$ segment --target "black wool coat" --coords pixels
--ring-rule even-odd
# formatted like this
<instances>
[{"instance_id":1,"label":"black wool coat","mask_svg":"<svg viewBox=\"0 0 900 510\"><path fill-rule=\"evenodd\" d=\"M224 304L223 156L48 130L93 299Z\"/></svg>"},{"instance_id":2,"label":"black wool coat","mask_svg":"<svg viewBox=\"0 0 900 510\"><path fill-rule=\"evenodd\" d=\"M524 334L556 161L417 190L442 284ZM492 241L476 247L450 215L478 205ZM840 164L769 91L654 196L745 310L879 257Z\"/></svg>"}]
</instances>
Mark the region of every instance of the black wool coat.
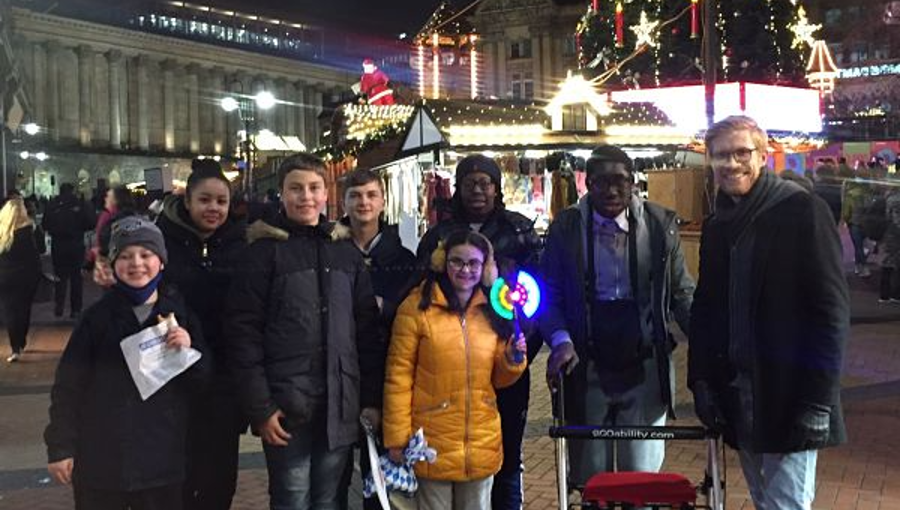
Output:
<instances>
[{"instance_id":1,"label":"black wool coat","mask_svg":"<svg viewBox=\"0 0 900 510\"><path fill-rule=\"evenodd\" d=\"M198 320L186 307L182 298L175 291L160 289L160 296L145 324L139 324L128 299L114 287L85 311L70 338L58 366L51 394L50 421L44 433L49 463L74 457L74 484L95 489L121 491L134 491L181 482L185 476L189 402L195 393L202 391L210 376L208 358ZM157 323L157 314L166 316L173 312L179 325L189 331L192 347L203 354L200 360L143 402L131 376L120 347L121 340Z\"/></svg>"},{"instance_id":2,"label":"black wool coat","mask_svg":"<svg viewBox=\"0 0 900 510\"><path fill-rule=\"evenodd\" d=\"M752 451L763 453L785 453L800 450L808 439L793 433L805 406L824 406L831 410L830 438L815 448L839 444L846 440L840 398L840 376L849 327L849 292L843 269L841 243L830 210L823 200L791 183L773 182L771 190L780 189L781 198L766 202L737 225L708 218L704 225L701 241L699 279L691 313L688 384L692 387L700 380L706 381L719 397L728 421L735 421L736 394L730 387L738 373L747 374L752 386ZM726 426L725 439L735 444L735 431ZM779 179L764 173L757 185L765 179Z\"/></svg>"}]
</instances>

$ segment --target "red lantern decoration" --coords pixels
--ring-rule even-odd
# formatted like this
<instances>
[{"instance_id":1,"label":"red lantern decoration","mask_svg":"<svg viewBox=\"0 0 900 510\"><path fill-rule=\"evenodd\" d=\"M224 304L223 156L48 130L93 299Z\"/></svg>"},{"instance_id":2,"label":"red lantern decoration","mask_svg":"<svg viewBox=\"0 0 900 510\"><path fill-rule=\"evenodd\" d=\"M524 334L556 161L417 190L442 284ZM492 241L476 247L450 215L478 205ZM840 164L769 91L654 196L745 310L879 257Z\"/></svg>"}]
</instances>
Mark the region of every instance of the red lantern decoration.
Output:
<instances>
[{"instance_id":1,"label":"red lantern decoration","mask_svg":"<svg viewBox=\"0 0 900 510\"><path fill-rule=\"evenodd\" d=\"M623 7L621 1L616 3L615 17L616 39L616 47L620 48L624 46L624 18Z\"/></svg>"},{"instance_id":2,"label":"red lantern decoration","mask_svg":"<svg viewBox=\"0 0 900 510\"><path fill-rule=\"evenodd\" d=\"M699 19L698 6L699 0L691 0L691 38L693 39L698 37L699 33Z\"/></svg>"}]
</instances>

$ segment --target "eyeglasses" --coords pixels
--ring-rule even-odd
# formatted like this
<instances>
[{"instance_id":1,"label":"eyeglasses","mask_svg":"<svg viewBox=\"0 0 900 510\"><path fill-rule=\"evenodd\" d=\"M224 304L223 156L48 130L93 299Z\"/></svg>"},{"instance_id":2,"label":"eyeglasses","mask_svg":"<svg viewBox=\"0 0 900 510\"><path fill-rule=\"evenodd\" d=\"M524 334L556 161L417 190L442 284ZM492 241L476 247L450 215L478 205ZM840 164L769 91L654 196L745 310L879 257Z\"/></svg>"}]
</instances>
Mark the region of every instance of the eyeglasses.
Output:
<instances>
[{"instance_id":1,"label":"eyeglasses","mask_svg":"<svg viewBox=\"0 0 900 510\"><path fill-rule=\"evenodd\" d=\"M739 148L732 151L727 151L711 153L710 156L711 161L721 163L728 162L733 159L739 163L747 163L751 160L753 153L759 149L753 148Z\"/></svg>"},{"instance_id":2,"label":"eyeglasses","mask_svg":"<svg viewBox=\"0 0 900 510\"><path fill-rule=\"evenodd\" d=\"M494 182L489 179L478 179L476 180L465 180L461 183L461 187L467 191L474 191L476 187L484 191L488 191L494 188Z\"/></svg>"},{"instance_id":3,"label":"eyeglasses","mask_svg":"<svg viewBox=\"0 0 900 510\"><path fill-rule=\"evenodd\" d=\"M473 259L468 261L455 257L452 257L447 260L447 266L455 271L461 271L466 268L473 272L479 272L483 266L483 261L477 259Z\"/></svg>"}]
</instances>

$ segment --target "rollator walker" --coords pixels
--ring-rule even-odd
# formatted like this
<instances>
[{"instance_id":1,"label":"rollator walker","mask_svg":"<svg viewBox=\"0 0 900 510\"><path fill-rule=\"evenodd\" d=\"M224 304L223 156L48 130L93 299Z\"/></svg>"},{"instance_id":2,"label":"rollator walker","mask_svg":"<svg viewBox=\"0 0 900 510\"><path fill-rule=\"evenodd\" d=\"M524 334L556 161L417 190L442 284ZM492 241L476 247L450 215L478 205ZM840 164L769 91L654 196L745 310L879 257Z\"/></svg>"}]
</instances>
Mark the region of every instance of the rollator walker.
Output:
<instances>
[{"instance_id":1,"label":"rollator walker","mask_svg":"<svg viewBox=\"0 0 900 510\"><path fill-rule=\"evenodd\" d=\"M553 406L554 420L548 434L554 439L557 471L558 505L559 510L566 510L577 507L594 510L605 510L639 508L666 509L699 509L724 510L723 485L720 469L720 439L717 433L703 427L688 427L666 426L661 427L578 425L564 425L564 390L561 376L558 380ZM707 462L704 479L695 485L685 476L674 473L620 472L615 469L616 459L615 443L620 440L695 440L707 442ZM588 479L581 491L581 504L569 504L569 468L567 442L569 438L589 440L613 440L612 457L613 471L596 473ZM697 503L700 495L704 503Z\"/></svg>"}]
</instances>

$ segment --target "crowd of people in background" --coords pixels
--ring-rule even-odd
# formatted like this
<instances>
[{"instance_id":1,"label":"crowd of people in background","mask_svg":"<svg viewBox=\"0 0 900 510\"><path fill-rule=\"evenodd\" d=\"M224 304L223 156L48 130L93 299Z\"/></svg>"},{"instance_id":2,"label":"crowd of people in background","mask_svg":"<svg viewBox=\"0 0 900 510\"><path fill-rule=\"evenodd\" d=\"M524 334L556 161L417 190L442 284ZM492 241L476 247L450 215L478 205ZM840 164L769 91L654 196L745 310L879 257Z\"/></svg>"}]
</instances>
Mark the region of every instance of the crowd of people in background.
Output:
<instances>
[{"instance_id":1,"label":"crowd of people in background","mask_svg":"<svg viewBox=\"0 0 900 510\"><path fill-rule=\"evenodd\" d=\"M435 463L418 463L420 509L520 509L524 503L522 447L530 396L530 366L542 346L550 349L546 381L551 392L565 384L565 419L572 423L661 426L674 416L673 321L689 339L688 382L699 419L738 451L756 508L811 508L817 450L845 441L838 388L850 311L837 226L846 222L854 246L856 275L866 278L877 245L883 302L900 302L900 186L894 186L882 161L854 170L843 161L823 160L807 175L765 172L767 137L751 118L733 117L716 124L706 136L707 158L719 188L714 211L704 224L698 282L687 271L675 214L634 194L635 164L619 147L600 146L584 164L589 191L577 204L558 213L543 240L528 219L505 208L499 164L480 154L460 160L448 216L429 229L414 254L402 244L396 225L384 223L385 194L381 176L365 168L352 171L340 184L345 218L329 222L324 162L306 152L286 158L277 171L279 187L261 200L239 203L218 162L195 159L184 191L160 198L154 209L122 186L100 191L92 202L77 195L72 184L62 184L59 196L43 202L12 193L0 211L0 299L12 349L8 362L19 362L26 347L32 300L41 279L45 237L49 236L55 286L54 315L77 321L56 373L46 437L50 474L61 483L73 484L76 509L228 509L237 488L239 438L249 430L263 440L271 509L346 509L361 418L382 435L385 456L404 463L404 448L419 427L439 454ZM117 343L171 314L178 320L164 340L171 349L196 349L203 358L149 399L140 398ZM573 481L580 486L595 472L614 469L659 471L666 449L661 441L622 443L616 456L600 441L572 441ZM508 279L522 269L539 276L547 296L541 316L521 322L521 335L488 304L488 290L498 275ZM99 301L83 308L82 272L107 290ZM761 287L762 271L779 284ZM360 455L362 477L373 467ZM364 508L380 508L374 498Z\"/></svg>"}]
</instances>

